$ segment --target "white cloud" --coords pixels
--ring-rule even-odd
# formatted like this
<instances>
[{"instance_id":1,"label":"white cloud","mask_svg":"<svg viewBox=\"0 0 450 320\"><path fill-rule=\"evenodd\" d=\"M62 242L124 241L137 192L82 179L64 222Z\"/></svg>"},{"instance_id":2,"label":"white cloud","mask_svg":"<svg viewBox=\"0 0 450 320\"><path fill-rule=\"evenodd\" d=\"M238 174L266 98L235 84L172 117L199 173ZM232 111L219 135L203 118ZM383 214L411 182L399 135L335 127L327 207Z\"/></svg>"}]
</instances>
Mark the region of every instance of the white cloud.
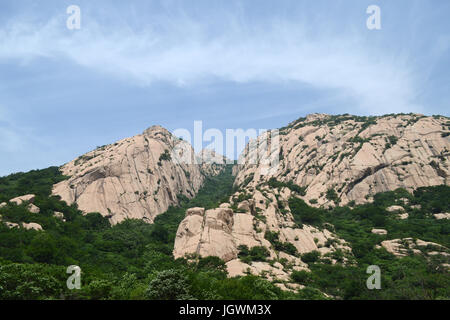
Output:
<instances>
[{"instance_id":1,"label":"white cloud","mask_svg":"<svg viewBox=\"0 0 450 320\"><path fill-rule=\"evenodd\" d=\"M13 22L0 32L0 59L16 59L27 64L37 57L62 60L66 59L88 68L130 81L137 85L147 86L157 81L163 81L182 86L189 86L216 79L241 83L257 81L270 83L297 82L316 88L336 90L354 100L361 109L374 114L396 112L419 111L421 107L413 104L418 85L413 68L405 57L390 54L382 48L368 46L364 39L364 33L369 31L362 29L361 33L344 36L337 33L333 36L318 29L313 32L303 24L274 21L270 22L262 29L256 30L236 21L231 22L229 27L212 33L208 25L179 16L175 22L161 19L156 26L135 30L125 25L104 26L91 22L84 22L80 31L66 30L63 17L57 18L39 27L32 24Z\"/></svg>"}]
</instances>

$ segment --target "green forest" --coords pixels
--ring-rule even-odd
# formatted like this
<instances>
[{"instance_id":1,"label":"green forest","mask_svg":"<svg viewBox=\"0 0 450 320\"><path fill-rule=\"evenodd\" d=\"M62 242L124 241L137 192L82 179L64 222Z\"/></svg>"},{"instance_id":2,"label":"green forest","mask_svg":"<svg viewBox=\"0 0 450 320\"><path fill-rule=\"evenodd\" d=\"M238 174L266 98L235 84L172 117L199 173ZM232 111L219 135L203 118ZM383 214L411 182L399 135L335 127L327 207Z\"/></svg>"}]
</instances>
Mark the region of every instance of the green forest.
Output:
<instances>
[{"instance_id":1,"label":"green forest","mask_svg":"<svg viewBox=\"0 0 450 320\"><path fill-rule=\"evenodd\" d=\"M0 222L0 299L137 299L240 299L244 300L287 299L450 299L450 279L448 271L440 267L444 263L450 263L441 256L410 255L402 258L397 258L385 250L374 248L381 240L410 237L438 243L450 248L450 220L435 220L430 214L450 211L450 186L421 188L411 194L402 189L376 195L373 203L358 206L321 209L310 207L300 198L292 198L289 205L298 225L311 224L321 228L326 226L351 245L354 255L347 257L351 263L334 265L312 253L302 256L312 272L293 272L292 280L306 287L296 292L283 291L274 284L262 278L250 275L228 279L224 261L214 257L191 259L192 263L182 259L173 260L172 252L176 231L188 208L197 206L213 208L226 201L233 192L232 166L228 166L218 177L207 177L203 187L194 199L180 198L180 207L173 207L156 218L155 223L150 225L139 220L128 220L113 226L98 213L82 214L75 205L70 206L50 194L52 185L66 178L55 167L7 176L0 179L0 203L14 197L30 193L36 194L35 204L41 209L40 215L31 214L24 205L9 204L0 209L2 220L15 223L34 222L40 224L45 232L19 228L9 228ZM421 204L421 209L412 209L408 220L396 220L393 214L384 209L399 202L403 197L409 199L411 205ZM382 270L382 290L368 290L365 283L368 276L366 270L368 265L378 265ZM81 267L81 289L69 290L65 284L69 275L65 271L70 264ZM384 228L390 232L387 236L372 234L371 228ZM53 215L55 211L64 213L65 222ZM340 259L338 251L335 258Z\"/></svg>"}]
</instances>

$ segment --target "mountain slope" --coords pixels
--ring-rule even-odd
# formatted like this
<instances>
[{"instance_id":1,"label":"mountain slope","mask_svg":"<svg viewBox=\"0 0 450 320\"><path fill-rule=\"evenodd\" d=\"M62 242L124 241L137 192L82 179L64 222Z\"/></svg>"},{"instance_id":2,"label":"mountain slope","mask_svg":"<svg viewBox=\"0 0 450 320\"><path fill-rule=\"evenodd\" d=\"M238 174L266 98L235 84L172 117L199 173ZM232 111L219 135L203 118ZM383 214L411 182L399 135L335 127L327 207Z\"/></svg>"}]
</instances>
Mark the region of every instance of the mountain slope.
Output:
<instances>
[{"instance_id":1,"label":"mountain slope","mask_svg":"<svg viewBox=\"0 0 450 320\"><path fill-rule=\"evenodd\" d=\"M348 204L355 206L374 201L373 197L382 192L403 188L405 192L398 192L403 197L390 204L408 206L411 191L421 187L449 184L448 154L450 149L449 120L443 117L425 117L417 115L397 115L378 117L332 116L315 114L299 120L280 130L280 165L273 171L267 169L266 163L250 164L260 150L249 148L256 143L250 141L240 159L235 182L236 193L216 209L191 208L178 228L174 251L175 258L188 255L217 256L225 261L230 275L244 275L247 271L274 281L283 282L284 288L298 288L292 282L292 275L300 271L311 271L308 261L313 258L321 263L347 266L356 263L351 242L336 233L335 219L325 211L336 207L337 212L351 210L338 206ZM397 220L397 213L389 213L387 204L380 207L378 203L363 210L364 214L372 213L366 228L361 234L377 232L376 227L384 227L383 221ZM305 200L319 208L310 207ZM425 218L423 223L429 224Z\"/></svg>"},{"instance_id":2,"label":"mountain slope","mask_svg":"<svg viewBox=\"0 0 450 320\"><path fill-rule=\"evenodd\" d=\"M55 185L53 189L53 194L58 195L69 204L76 203L83 212L98 212L109 218L112 223L117 223L127 218L140 219L152 223L157 215L167 210L170 206L179 204L179 197L192 198L198 191L204 180L204 175L200 166L196 165L195 155L191 146L187 146L191 156L190 164L175 162L172 158L172 150L181 141L165 129L159 126L153 126L140 135L125 139L111 145L101 147L78 158L61 167L61 171L70 178ZM213 171L216 175L222 168L217 169Z\"/></svg>"},{"instance_id":3,"label":"mountain slope","mask_svg":"<svg viewBox=\"0 0 450 320\"><path fill-rule=\"evenodd\" d=\"M376 194L359 205L343 206L338 194L327 193L325 202L317 208L307 204L307 186L301 186L288 179L289 169L279 170L276 174L255 178L260 167L243 166L197 165L204 182L194 198L188 199L190 194L177 197L178 205L155 217L151 225L150 219L126 220L115 223L114 216L82 212L49 194L69 178L82 190L109 183L100 172L111 172L117 166L123 174L112 177L130 186L129 196L138 195L132 192L136 186L146 191L152 186L144 182L128 183L143 177L141 170L135 176L127 170L135 160L157 166L159 179L188 168L173 161L165 151L175 139L162 128L155 126L137 138L130 138L111 146L102 147L65 166L65 176L56 167L0 178L0 277L0 299L177 299L185 298L210 299L449 299L450 287L448 273L450 266L450 187L444 185L417 188L413 193L403 189ZM66 265L79 265L83 271L82 290L71 291L66 288ZM382 269L382 290L368 290L366 285L368 265L377 265ZM447 153L431 153L430 161L441 160L431 166L439 177L446 174ZM439 137L448 139L448 121L442 117L425 118L442 123L444 127L430 134L438 144L444 143ZM32 193L37 195L32 203L41 209L37 212L30 211L28 202L19 204L11 198ZM373 118L355 118L362 129L371 127ZM303 119L283 129L282 134L287 136L294 126L305 126ZM28 229L24 227L11 227L11 224L39 224L43 229ZM201 153L202 159L221 158L208 150ZM335 124L350 116L325 116ZM282 150L282 169L291 153ZM153 144L139 148L138 141L154 140ZM233 175L239 168L241 181L234 183ZM128 216L126 212L116 215L117 221ZM246 176L242 170L255 170ZM315 119L310 125L321 127ZM400 115L396 117L413 117L416 122L414 115ZM167 289L167 280L175 285ZM99 188L99 199L105 196ZM309 119L323 116L313 114ZM123 161L114 161L116 155ZM95 193L87 195L96 198ZM130 152L122 152L121 147Z\"/></svg>"},{"instance_id":4,"label":"mountain slope","mask_svg":"<svg viewBox=\"0 0 450 320\"><path fill-rule=\"evenodd\" d=\"M404 114L375 117L360 117L348 115L336 116L321 114L313 114L295 121L285 128L280 129L280 165L274 173L263 175L261 165L248 164L247 159L254 157L255 150L246 149L242 156L236 180L236 186L250 185L254 186L273 177L282 182L291 182L300 187L304 188L306 193L303 198L313 205L334 205L338 202L343 205L350 202L363 203L370 201L370 197L377 193L402 188L411 191L419 187L445 184L449 186L450 119L442 116L429 117L413 114Z\"/></svg>"}]
</instances>

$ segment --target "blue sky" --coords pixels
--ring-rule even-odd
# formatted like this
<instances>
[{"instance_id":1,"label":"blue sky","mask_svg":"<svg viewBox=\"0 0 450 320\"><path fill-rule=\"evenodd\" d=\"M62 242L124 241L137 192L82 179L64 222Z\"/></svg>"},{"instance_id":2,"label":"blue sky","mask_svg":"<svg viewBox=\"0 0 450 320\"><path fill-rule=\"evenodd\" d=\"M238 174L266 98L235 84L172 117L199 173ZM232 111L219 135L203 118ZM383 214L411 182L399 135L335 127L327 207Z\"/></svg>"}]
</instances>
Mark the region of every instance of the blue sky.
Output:
<instances>
[{"instance_id":1,"label":"blue sky","mask_svg":"<svg viewBox=\"0 0 450 320\"><path fill-rule=\"evenodd\" d=\"M140 133L149 126L159 124L171 130L179 128L193 129L193 120L202 120L204 128L256 128L279 128L307 113L322 112L334 114L349 113L361 115L409 112L449 115L450 89L450 2L446 0L335 0L331 1L271 0L221 1L217 0L111 1L59 1L1 0L0 8L0 175L62 164L98 146ZM381 8L382 30L366 29L367 7L373 3ZM81 8L81 30L68 30L66 7L75 4Z\"/></svg>"}]
</instances>

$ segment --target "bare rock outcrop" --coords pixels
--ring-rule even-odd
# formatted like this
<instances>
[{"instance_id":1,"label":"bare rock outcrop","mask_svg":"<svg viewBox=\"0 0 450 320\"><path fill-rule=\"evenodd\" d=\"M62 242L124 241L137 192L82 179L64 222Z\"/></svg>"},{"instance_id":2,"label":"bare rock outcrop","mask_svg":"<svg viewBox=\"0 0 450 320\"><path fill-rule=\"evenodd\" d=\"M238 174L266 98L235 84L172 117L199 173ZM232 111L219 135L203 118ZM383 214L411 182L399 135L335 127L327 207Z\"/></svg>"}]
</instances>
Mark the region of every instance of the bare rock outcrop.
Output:
<instances>
[{"instance_id":1,"label":"bare rock outcrop","mask_svg":"<svg viewBox=\"0 0 450 320\"><path fill-rule=\"evenodd\" d=\"M381 242L381 247L385 248L389 252L393 254L398 257L403 257L412 254L419 254L436 255L438 254L446 257L450 256L449 249L439 244L431 242L424 241L419 239L408 238L399 239L387 240Z\"/></svg>"},{"instance_id":2,"label":"bare rock outcrop","mask_svg":"<svg viewBox=\"0 0 450 320\"><path fill-rule=\"evenodd\" d=\"M401 213L405 212L405 210L402 206L394 205L392 206L391 206L387 208L386 207L386 211L390 212L394 212Z\"/></svg>"},{"instance_id":3,"label":"bare rock outcrop","mask_svg":"<svg viewBox=\"0 0 450 320\"><path fill-rule=\"evenodd\" d=\"M35 214L40 213L40 208L35 205L31 203L27 206L27 210L30 212Z\"/></svg>"},{"instance_id":4,"label":"bare rock outcrop","mask_svg":"<svg viewBox=\"0 0 450 320\"><path fill-rule=\"evenodd\" d=\"M435 219L439 220L444 219L450 219L450 213L439 213L432 215L436 218Z\"/></svg>"},{"instance_id":5,"label":"bare rock outcrop","mask_svg":"<svg viewBox=\"0 0 450 320\"><path fill-rule=\"evenodd\" d=\"M15 203L13 204L19 205L24 204L22 203L27 202L31 204L33 203L35 199L35 195L33 194L29 194L27 195L21 196L14 198L8 201L11 203Z\"/></svg>"},{"instance_id":6,"label":"bare rock outcrop","mask_svg":"<svg viewBox=\"0 0 450 320\"><path fill-rule=\"evenodd\" d=\"M27 230L30 230L43 231L43 229L41 225L36 223L23 223L25 222L19 223L14 223L5 221L1 223L3 223L9 228L11 229L16 228L23 228ZM0 215L0 217L0 223L2 220Z\"/></svg>"},{"instance_id":7,"label":"bare rock outcrop","mask_svg":"<svg viewBox=\"0 0 450 320\"><path fill-rule=\"evenodd\" d=\"M397 218L401 220L405 220L409 218L409 214L407 213L401 213L397 215Z\"/></svg>"},{"instance_id":8,"label":"bare rock outcrop","mask_svg":"<svg viewBox=\"0 0 450 320\"><path fill-rule=\"evenodd\" d=\"M63 221L64 222L66 221L64 217L64 214L61 212L57 212L55 211L53 215L54 217L59 219Z\"/></svg>"},{"instance_id":9,"label":"bare rock outcrop","mask_svg":"<svg viewBox=\"0 0 450 320\"><path fill-rule=\"evenodd\" d=\"M70 178L57 184L53 187L53 194L58 195L69 204L76 203L83 212L98 212L109 218L111 223L118 223L127 218L142 219L151 224L157 215L166 211L168 207L179 203L178 195L191 198L198 192L204 180L204 175L192 148L187 142L182 141L160 126L153 126L140 135L125 139L110 145L100 147L68 163L61 168L62 172ZM210 171L216 172L220 169L216 167Z\"/></svg>"},{"instance_id":10,"label":"bare rock outcrop","mask_svg":"<svg viewBox=\"0 0 450 320\"><path fill-rule=\"evenodd\" d=\"M371 230L371 233L379 235L386 235L388 234L387 230L383 229L375 229L375 228Z\"/></svg>"},{"instance_id":11,"label":"bare rock outcrop","mask_svg":"<svg viewBox=\"0 0 450 320\"><path fill-rule=\"evenodd\" d=\"M36 223L22 223L22 227L25 229L30 230L42 231L43 230L42 226Z\"/></svg>"},{"instance_id":12,"label":"bare rock outcrop","mask_svg":"<svg viewBox=\"0 0 450 320\"><path fill-rule=\"evenodd\" d=\"M231 260L237 257L237 249L232 235L233 219L233 210L226 208L219 208L205 211L205 208L192 208L186 211L186 217L179 226L175 242L174 256L177 258L183 257L187 254L197 254L204 257L209 256L217 256L227 261Z\"/></svg>"},{"instance_id":13,"label":"bare rock outcrop","mask_svg":"<svg viewBox=\"0 0 450 320\"><path fill-rule=\"evenodd\" d=\"M441 116L429 117L417 114L404 114L375 117L360 117L348 115L336 116L313 114L295 121L279 131L279 150L270 150L279 153L279 165L270 167L267 171L267 165L261 162L250 161L257 158L260 151L254 146L263 146L268 143L265 134L250 142L242 154L237 169L236 186L257 186L274 178L282 182L290 182L305 189L304 199L315 206L335 206L337 200L341 206L353 201L358 204L371 201L371 197L377 193L403 188L410 191L423 186L450 185L449 155L450 151L449 118ZM330 197L330 192L336 193L337 197Z\"/></svg>"},{"instance_id":14,"label":"bare rock outcrop","mask_svg":"<svg viewBox=\"0 0 450 320\"><path fill-rule=\"evenodd\" d=\"M291 271L296 270L309 270L307 264L301 260L301 255L316 250L322 258L329 259L332 264L337 262L334 258L334 253L339 250L350 256L352 251L347 244L326 229L320 230L310 225L297 226L291 213L287 211L281 211L277 204L285 202L293 195L288 189L280 191L265 189L265 190L239 191L230 198L230 202L221 204L219 208L206 211L202 208L192 208L187 210L185 219L180 224L177 233L173 253L175 258L187 257L197 255L202 257L217 256L225 261L230 276L237 276L249 273L263 276L272 281L276 280L289 282ZM238 256L243 245L249 249L256 247L264 247L268 253L266 261L242 262ZM278 246L271 242L275 236Z\"/></svg>"},{"instance_id":15,"label":"bare rock outcrop","mask_svg":"<svg viewBox=\"0 0 450 320\"><path fill-rule=\"evenodd\" d=\"M20 225L16 223L8 222L4 222L4 223L9 229L18 228L20 227Z\"/></svg>"},{"instance_id":16,"label":"bare rock outcrop","mask_svg":"<svg viewBox=\"0 0 450 320\"><path fill-rule=\"evenodd\" d=\"M29 194L27 195L20 196L9 200L9 203L12 203L16 205L28 204L27 206L27 210L32 213L36 214L40 212L40 208L33 204L34 201L36 196L33 194ZM1 205L0 203L0 208L6 207L8 203L2 203Z\"/></svg>"}]
</instances>

